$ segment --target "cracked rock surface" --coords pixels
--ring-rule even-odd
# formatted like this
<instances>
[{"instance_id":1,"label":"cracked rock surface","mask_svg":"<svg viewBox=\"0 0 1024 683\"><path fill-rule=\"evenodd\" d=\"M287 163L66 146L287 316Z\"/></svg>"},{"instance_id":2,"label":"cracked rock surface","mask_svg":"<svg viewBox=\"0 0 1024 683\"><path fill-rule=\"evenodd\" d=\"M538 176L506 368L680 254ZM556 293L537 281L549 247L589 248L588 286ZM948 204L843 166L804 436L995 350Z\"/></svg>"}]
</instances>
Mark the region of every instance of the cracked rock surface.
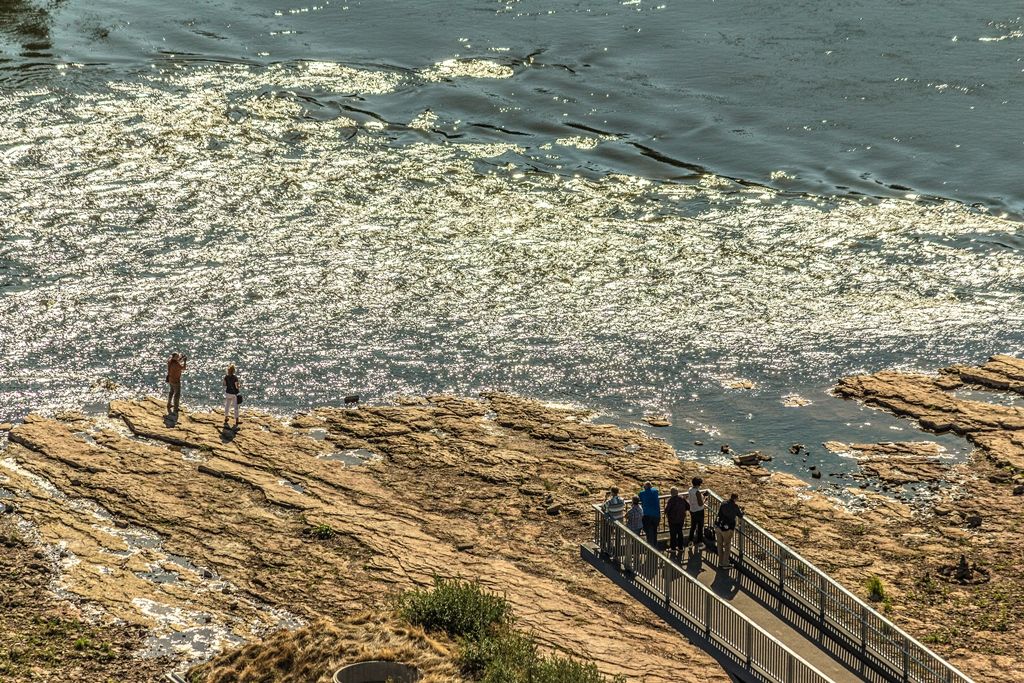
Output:
<instances>
[{"instance_id":1,"label":"cracked rock surface","mask_svg":"<svg viewBox=\"0 0 1024 683\"><path fill-rule=\"evenodd\" d=\"M649 478L666 491L698 474L719 493L738 491L749 515L862 597L868 576L882 576L892 597L891 619L981 681L1010 681L1024 665L1017 643L1024 634L1013 610L1021 583L1021 535L1008 516L993 515L990 496L1012 501L1011 486L983 481L967 489L951 487L924 510L881 495L854 492L854 507L840 506L793 476L681 461L665 443L634 430L588 423L589 414L496 393L478 399L437 396L405 399L399 405L320 409L285 421L247 410L238 433L223 429L220 414L182 412L176 422L166 421L161 399L114 402L106 418L67 414L51 418L31 416L12 430L0 464L0 486L13 492L18 517L33 529L34 543L60 554L54 585L61 595L107 617L149 630L146 652L175 656L178 670L217 651L260 641L272 631L326 621L340 624L367 610L384 611L397 590L430 583L434 574L473 578L508 597L522 625L546 645L595 661L603 672L645 681L728 681L714 661L579 559L579 543L591 537L591 504L601 502L605 488L616 484L628 495ZM983 586L954 587L927 578L965 553L993 577ZM877 386L894 404L926 390L922 380L853 379L848 386ZM962 476L986 476L994 462L983 456L972 459ZM982 515L980 526L967 527L967 515Z\"/></svg>"}]
</instances>

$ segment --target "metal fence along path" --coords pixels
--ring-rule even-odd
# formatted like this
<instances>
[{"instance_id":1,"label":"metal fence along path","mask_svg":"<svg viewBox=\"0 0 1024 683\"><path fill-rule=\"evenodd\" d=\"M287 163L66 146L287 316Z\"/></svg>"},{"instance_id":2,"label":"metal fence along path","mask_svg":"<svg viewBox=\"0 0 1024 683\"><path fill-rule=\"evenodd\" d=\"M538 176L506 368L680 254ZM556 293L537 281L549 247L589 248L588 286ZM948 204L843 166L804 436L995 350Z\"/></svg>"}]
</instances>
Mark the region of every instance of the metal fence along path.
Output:
<instances>
[{"instance_id":1,"label":"metal fence along path","mask_svg":"<svg viewBox=\"0 0 1024 683\"><path fill-rule=\"evenodd\" d=\"M670 621L721 662L736 679L761 683L840 683L862 681L873 683L973 683L968 678L751 520L740 519L731 548L732 571L717 568L717 555L697 553L677 562L619 523L611 521L595 504L594 541L581 549L585 558ZM713 523L722 499L710 491L705 524ZM667 534L663 518L658 542Z\"/></svg>"}]
</instances>

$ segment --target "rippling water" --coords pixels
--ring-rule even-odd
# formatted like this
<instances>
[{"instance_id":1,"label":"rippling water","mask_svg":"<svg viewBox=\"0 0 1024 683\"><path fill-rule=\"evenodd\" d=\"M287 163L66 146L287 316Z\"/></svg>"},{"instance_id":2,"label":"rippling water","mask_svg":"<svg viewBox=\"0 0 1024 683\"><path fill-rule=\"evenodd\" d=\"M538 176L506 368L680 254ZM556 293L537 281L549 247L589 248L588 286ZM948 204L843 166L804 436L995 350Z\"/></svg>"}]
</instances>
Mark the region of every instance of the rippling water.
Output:
<instances>
[{"instance_id":1,"label":"rippling water","mask_svg":"<svg viewBox=\"0 0 1024 683\"><path fill-rule=\"evenodd\" d=\"M161 387L163 358L174 348L192 356L185 402L214 403L223 365L239 363L253 404L284 412L338 401L340 394L359 392L376 401L403 393L499 389L597 407L618 423L652 412L672 413L677 427L659 433L687 452L694 437L781 450L793 440L896 438L900 423L824 395L842 373L885 366L924 367L1022 349L1024 247L1015 218L1023 208L1020 21L1010 3L557 3L523 2L253 4L33 3L5 1L0 12L0 418L15 417L34 407L77 406ZM783 397L794 392L814 402L788 408ZM752 391L727 388L737 377L753 381Z\"/></svg>"}]
</instances>

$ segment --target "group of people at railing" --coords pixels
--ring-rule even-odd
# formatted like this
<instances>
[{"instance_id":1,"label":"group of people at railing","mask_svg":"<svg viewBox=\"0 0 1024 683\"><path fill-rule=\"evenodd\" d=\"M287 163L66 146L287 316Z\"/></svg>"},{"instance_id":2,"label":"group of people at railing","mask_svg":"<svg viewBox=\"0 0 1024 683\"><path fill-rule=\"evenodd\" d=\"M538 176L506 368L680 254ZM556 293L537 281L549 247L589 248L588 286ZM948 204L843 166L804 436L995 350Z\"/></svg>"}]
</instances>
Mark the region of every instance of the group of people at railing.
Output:
<instances>
[{"instance_id":1,"label":"group of people at railing","mask_svg":"<svg viewBox=\"0 0 1024 683\"><path fill-rule=\"evenodd\" d=\"M667 523L669 535L667 548L671 557L681 558L685 551L698 552L706 545L714 546L718 553L720 570L732 568L730 563L732 538L739 520L745 514L738 504L738 494L732 493L727 500L718 505L718 510L714 524L705 529L705 516L710 500L708 492L701 489L703 479L694 477L688 490L682 495L677 487L672 487L662 507L662 497L657 487L650 481L644 483L643 488L632 498L628 509L618 487L611 487L601 509L609 520L625 524L630 531L643 536L652 547L660 548L658 535L663 514ZM687 516L690 521L688 535L686 531Z\"/></svg>"}]
</instances>

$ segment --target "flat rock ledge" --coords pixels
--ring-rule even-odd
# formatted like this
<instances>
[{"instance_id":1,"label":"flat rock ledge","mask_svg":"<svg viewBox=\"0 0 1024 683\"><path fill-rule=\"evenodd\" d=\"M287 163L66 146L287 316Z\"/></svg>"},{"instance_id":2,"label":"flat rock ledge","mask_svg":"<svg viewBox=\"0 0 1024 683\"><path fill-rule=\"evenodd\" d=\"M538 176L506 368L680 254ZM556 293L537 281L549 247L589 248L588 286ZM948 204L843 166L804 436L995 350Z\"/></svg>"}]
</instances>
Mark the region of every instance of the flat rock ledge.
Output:
<instances>
[{"instance_id":1,"label":"flat rock ledge","mask_svg":"<svg viewBox=\"0 0 1024 683\"><path fill-rule=\"evenodd\" d=\"M586 411L559 409L499 393L475 399L437 396L404 400L402 405L320 409L286 421L246 410L238 433L222 429L220 414L183 411L175 423L165 421L162 400L114 401L106 418L68 413L52 419L33 415L13 428L0 462L0 486L13 493L15 530L52 557L50 585L91 620L114 620L148 630L147 648L176 658L180 669L195 661L183 645L202 641L222 650L258 642L276 631L323 623L349 624L356 615L387 610L391 596L401 589L430 583L434 575L474 578L508 596L521 620L546 645L594 659L603 672L651 682L729 680L714 662L579 559L578 544L591 536L592 505L611 484L630 492L650 478L664 490L699 475L719 493L739 492L750 515L862 597L867 577L882 576L891 597L891 618L979 680L1010 682L1024 666L1019 619L991 615L1019 614L1023 542L1009 506L1021 499L985 479L938 500L928 515L888 497L856 491L860 504L849 510L790 476L681 461L666 444L639 431L589 423ZM941 567L957 563L961 554L990 574L984 585L961 586L928 579ZM996 467L983 457L969 464L971 475L984 477ZM969 513L983 517L979 527L966 526ZM372 454L350 466L352 453ZM891 388L889 401L899 401L899 388Z\"/></svg>"}]
</instances>

